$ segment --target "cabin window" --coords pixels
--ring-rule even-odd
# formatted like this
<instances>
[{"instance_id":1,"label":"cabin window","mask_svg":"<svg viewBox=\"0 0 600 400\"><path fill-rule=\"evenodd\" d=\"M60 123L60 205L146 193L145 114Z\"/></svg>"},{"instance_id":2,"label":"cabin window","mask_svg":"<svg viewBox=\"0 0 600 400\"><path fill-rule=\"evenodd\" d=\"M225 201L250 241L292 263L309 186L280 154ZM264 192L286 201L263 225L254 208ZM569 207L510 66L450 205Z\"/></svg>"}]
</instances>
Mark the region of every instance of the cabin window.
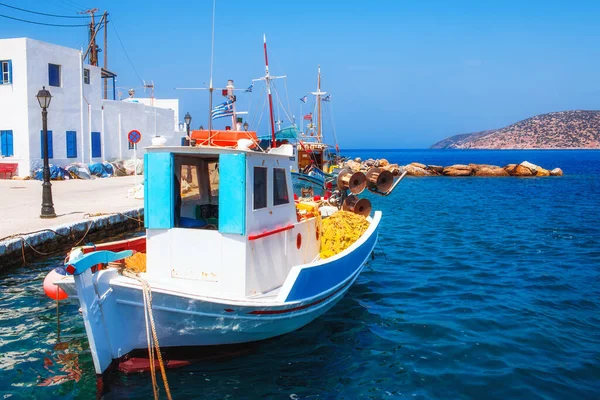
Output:
<instances>
[{"instance_id":1,"label":"cabin window","mask_svg":"<svg viewBox=\"0 0 600 400\"><path fill-rule=\"evenodd\" d=\"M219 173L218 162L208 162L208 171L210 191L210 198L214 198L218 197L219 193Z\"/></svg>"},{"instance_id":2,"label":"cabin window","mask_svg":"<svg viewBox=\"0 0 600 400\"><path fill-rule=\"evenodd\" d=\"M195 165L181 165L181 183L180 188L181 196L182 200L193 199L193 198L198 199L200 198L200 188L198 183L198 179L197 168Z\"/></svg>"},{"instance_id":3,"label":"cabin window","mask_svg":"<svg viewBox=\"0 0 600 400\"><path fill-rule=\"evenodd\" d=\"M182 228L207 229L218 229L218 199L219 175L218 160L198 157L181 156L176 158L175 189L175 226Z\"/></svg>"},{"instance_id":4,"label":"cabin window","mask_svg":"<svg viewBox=\"0 0 600 400\"><path fill-rule=\"evenodd\" d=\"M286 173L285 169L281 168L273 168L273 200L274 206L285 204L289 203L288 188L287 189Z\"/></svg>"},{"instance_id":5,"label":"cabin window","mask_svg":"<svg viewBox=\"0 0 600 400\"><path fill-rule=\"evenodd\" d=\"M254 167L254 191L253 198L254 210L262 209L267 207L267 167Z\"/></svg>"},{"instance_id":6,"label":"cabin window","mask_svg":"<svg viewBox=\"0 0 600 400\"><path fill-rule=\"evenodd\" d=\"M90 84L90 69L84 69L83 72L84 72L83 75L84 83L86 84Z\"/></svg>"}]
</instances>

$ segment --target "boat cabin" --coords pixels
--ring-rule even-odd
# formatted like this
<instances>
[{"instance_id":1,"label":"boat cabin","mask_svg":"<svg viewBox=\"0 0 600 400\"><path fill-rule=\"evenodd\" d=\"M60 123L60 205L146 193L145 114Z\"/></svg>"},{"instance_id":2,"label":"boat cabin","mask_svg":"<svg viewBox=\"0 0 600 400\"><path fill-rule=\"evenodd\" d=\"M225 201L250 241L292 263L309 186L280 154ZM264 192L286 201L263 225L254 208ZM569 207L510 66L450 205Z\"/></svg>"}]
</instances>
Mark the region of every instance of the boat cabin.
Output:
<instances>
[{"instance_id":1,"label":"boat cabin","mask_svg":"<svg viewBox=\"0 0 600 400\"><path fill-rule=\"evenodd\" d=\"M293 266L311 262L318 257L319 243L315 218L298 221L293 195L291 175L291 161L289 155L213 147L156 147L148 147L145 156L145 224L147 232L147 274L149 280L158 280L175 288L208 294L235 296L275 296Z\"/></svg>"}]
</instances>

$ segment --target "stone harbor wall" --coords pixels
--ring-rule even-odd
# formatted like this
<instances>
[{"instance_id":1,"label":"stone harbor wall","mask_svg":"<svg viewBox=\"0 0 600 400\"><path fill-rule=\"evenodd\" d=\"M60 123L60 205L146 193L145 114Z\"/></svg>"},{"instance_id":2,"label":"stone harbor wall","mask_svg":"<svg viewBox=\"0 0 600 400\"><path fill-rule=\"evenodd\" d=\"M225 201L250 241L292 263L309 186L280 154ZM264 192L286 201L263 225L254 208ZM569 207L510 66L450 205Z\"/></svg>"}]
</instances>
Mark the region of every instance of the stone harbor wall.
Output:
<instances>
[{"instance_id":1,"label":"stone harbor wall","mask_svg":"<svg viewBox=\"0 0 600 400\"><path fill-rule=\"evenodd\" d=\"M484 164L457 164L449 166L430 165L414 162L407 165L390 164L386 159L370 159L362 161L358 158L354 160L349 160L344 163L344 167L357 171L361 170L365 171L372 167L380 167L391 172L396 176L406 172L408 176L440 176L461 177L468 176L491 177L504 177L513 176L517 177L550 176L562 176L563 172L560 168L556 168L549 170L534 164L524 161L519 164L509 164L505 166L500 166Z\"/></svg>"}]
</instances>

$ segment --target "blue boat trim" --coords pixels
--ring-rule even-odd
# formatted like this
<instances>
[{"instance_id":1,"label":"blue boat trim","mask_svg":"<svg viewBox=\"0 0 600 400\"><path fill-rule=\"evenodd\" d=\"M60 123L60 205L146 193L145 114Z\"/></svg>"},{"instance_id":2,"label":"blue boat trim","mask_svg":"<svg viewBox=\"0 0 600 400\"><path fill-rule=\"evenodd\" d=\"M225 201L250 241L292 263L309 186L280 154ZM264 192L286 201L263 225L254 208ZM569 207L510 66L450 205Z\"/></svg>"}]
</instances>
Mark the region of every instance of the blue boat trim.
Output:
<instances>
[{"instance_id":1,"label":"blue boat trim","mask_svg":"<svg viewBox=\"0 0 600 400\"><path fill-rule=\"evenodd\" d=\"M115 252L104 250L99 250L87 254L76 260L69 263L69 264L65 269L68 275L79 275L95 265L102 264L106 264L110 262L117 261L129 257L133 254L133 250L126 250L119 252Z\"/></svg>"},{"instance_id":2,"label":"blue boat trim","mask_svg":"<svg viewBox=\"0 0 600 400\"><path fill-rule=\"evenodd\" d=\"M324 260L321 264L311 266L311 265L302 266L285 300L287 302L305 300L322 294L342 284L356 274L364 264L374 247L378 236L378 227L381 216L381 212L376 212L370 227L361 239L343 252L329 259Z\"/></svg>"}]
</instances>

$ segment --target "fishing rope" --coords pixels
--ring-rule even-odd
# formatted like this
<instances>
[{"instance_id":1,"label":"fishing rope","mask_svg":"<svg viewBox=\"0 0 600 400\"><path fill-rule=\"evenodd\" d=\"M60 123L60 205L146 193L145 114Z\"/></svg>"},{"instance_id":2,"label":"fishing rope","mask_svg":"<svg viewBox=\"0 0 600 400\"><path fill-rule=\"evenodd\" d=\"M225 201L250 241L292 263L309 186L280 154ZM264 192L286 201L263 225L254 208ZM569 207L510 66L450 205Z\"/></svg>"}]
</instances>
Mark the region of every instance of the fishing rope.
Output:
<instances>
[{"instance_id":1,"label":"fishing rope","mask_svg":"<svg viewBox=\"0 0 600 400\"><path fill-rule=\"evenodd\" d=\"M158 399L158 386L156 378L155 368L154 351L150 337L151 334L148 321L148 311L147 306L148 302L146 292L143 288L142 292L143 296L144 308L145 328L146 332L147 344L149 359L149 363L151 374L152 382L152 386L155 399Z\"/></svg>"},{"instance_id":2,"label":"fishing rope","mask_svg":"<svg viewBox=\"0 0 600 400\"><path fill-rule=\"evenodd\" d=\"M160 349L156 327L152 310L152 298L151 289L147 281L140 276L139 274L130 272L126 268L122 272L124 276L126 276L136 280L141 283L143 296L145 318L147 318L146 323L146 328L148 331L148 326L147 321L150 320L150 328L152 340L148 337L149 358L151 356L150 367L152 373L153 385L155 385L154 356L155 353L159 363L163 382L168 399L172 400L172 397L166 374L166 372ZM155 399L158 399L158 394L156 389L155 392Z\"/></svg>"},{"instance_id":3,"label":"fishing rope","mask_svg":"<svg viewBox=\"0 0 600 400\"><path fill-rule=\"evenodd\" d=\"M24 233L12 234L6 237L0 238L0 242L12 239L19 239L21 242L21 252L23 264L28 264L25 253L25 248L28 247L35 253L41 256L48 256L56 253L55 251L49 252L43 252L35 248L25 237L25 236L37 233L46 232L51 232L58 236L75 240L75 233L71 225L69 228L69 234L63 234L53 229L48 228ZM113 213L90 213L84 214L84 218L115 215L120 215L127 219L128 219L138 222L140 228L144 222L141 218L141 212L137 211L138 218L131 217L121 212ZM94 225L96 221L95 220L91 220L87 227L85 232L82 237L73 244L72 247L76 247L82 243L88 235L91 229Z\"/></svg>"}]
</instances>

